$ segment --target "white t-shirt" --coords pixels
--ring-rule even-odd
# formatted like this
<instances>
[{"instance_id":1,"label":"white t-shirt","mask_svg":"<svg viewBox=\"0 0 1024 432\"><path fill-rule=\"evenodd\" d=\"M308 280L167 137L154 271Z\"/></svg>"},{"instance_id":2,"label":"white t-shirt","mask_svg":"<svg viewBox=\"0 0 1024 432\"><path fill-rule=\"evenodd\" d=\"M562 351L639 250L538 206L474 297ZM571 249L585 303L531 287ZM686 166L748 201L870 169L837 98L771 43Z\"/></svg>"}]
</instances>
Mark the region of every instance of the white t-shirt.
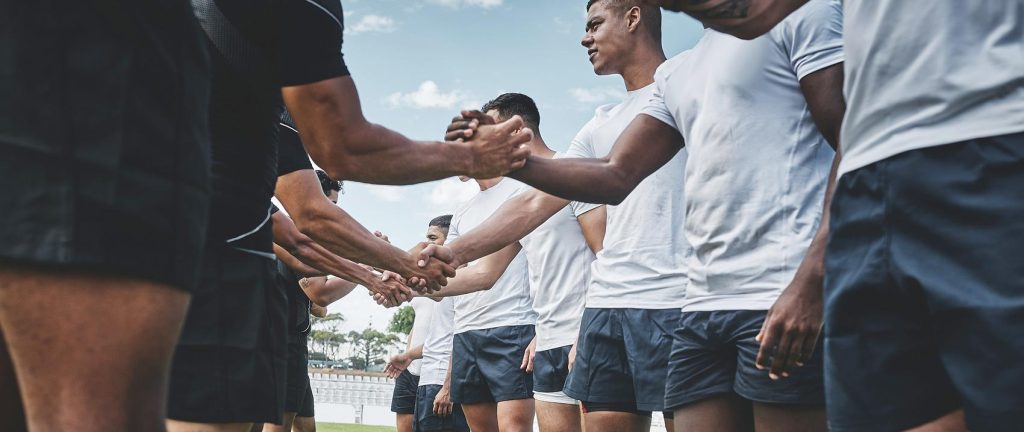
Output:
<instances>
[{"instance_id":1,"label":"white t-shirt","mask_svg":"<svg viewBox=\"0 0 1024 432\"><path fill-rule=\"evenodd\" d=\"M991 136L1004 135L1024 131L1024 7L1021 0L974 1L956 0L844 0L845 26L851 30L846 39L845 88L847 107L841 138L843 153L840 175L907 151Z\"/></svg>"},{"instance_id":2,"label":"white t-shirt","mask_svg":"<svg viewBox=\"0 0 1024 432\"><path fill-rule=\"evenodd\" d=\"M436 303L430 318L429 325L423 345L423 356L421 364L419 385L443 385L446 377L453 346L454 324L454 298L445 298L441 301Z\"/></svg>"},{"instance_id":3,"label":"white t-shirt","mask_svg":"<svg viewBox=\"0 0 1024 432\"><path fill-rule=\"evenodd\" d=\"M731 310L768 310L789 283L804 257L820 221L828 176L835 154L814 123L798 80L816 71L842 62L842 11L838 0L811 0L768 33L750 42L708 29L694 48L665 62L656 73L657 92L643 112L680 130L689 154L686 178L686 236L694 251L688 263L690 279L684 311Z\"/></svg>"},{"instance_id":4,"label":"white t-shirt","mask_svg":"<svg viewBox=\"0 0 1024 432\"><path fill-rule=\"evenodd\" d=\"M489 290L476 292L455 297L455 333L509 326L536 324L536 314L533 310L529 282L526 253L520 252L508 266L506 270ZM454 242L463 232L467 233L487 219L509 199L527 188L524 184L509 178L503 178L499 183L479 193L454 214L449 229L448 242ZM468 265L475 265L477 260Z\"/></svg>"},{"instance_id":5,"label":"white t-shirt","mask_svg":"<svg viewBox=\"0 0 1024 432\"><path fill-rule=\"evenodd\" d=\"M684 217L684 197L683 184L687 156L684 148L668 163L643 181L619 206L607 206L608 219L603 249L592 266L592 283L588 291L586 307L593 308L668 309L682 307L687 286L686 260L691 251L683 235ZM601 158L609 154L619 136L653 96L655 84L630 92L621 103L599 107L593 119L587 123L572 142L564 157L573 158Z\"/></svg>"},{"instance_id":6,"label":"white t-shirt","mask_svg":"<svg viewBox=\"0 0 1024 432\"><path fill-rule=\"evenodd\" d=\"M415 315L413 326L410 337L409 347L412 348L424 344L431 321L434 309L437 302L431 299L422 297L416 297L409 303L413 308ZM414 375L420 376L421 360L417 359L410 363L407 369Z\"/></svg>"},{"instance_id":7,"label":"white t-shirt","mask_svg":"<svg viewBox=\"0 0 1024 432\"><path fill-rule=\"evenodd\" d=\"M585 305L587 288L590 281L590 267L595 257L587 244L577 217L601 205L571 202L521 240L528 262L531 289L534 297L533 307L537 314L536 335L536 351L543 351L573 344L577 338Z\"/></svg>"}]
</instances>

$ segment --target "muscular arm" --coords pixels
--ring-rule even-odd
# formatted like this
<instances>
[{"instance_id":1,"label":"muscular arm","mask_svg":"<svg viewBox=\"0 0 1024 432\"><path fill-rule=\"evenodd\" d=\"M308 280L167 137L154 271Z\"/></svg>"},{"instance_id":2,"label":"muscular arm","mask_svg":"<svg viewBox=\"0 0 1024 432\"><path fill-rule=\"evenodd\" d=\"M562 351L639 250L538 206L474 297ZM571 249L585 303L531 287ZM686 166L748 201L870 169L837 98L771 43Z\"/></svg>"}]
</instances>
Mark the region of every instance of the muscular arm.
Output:
<instances>
[{"instance_id":1,"label":"muscular arm","mask_svg":"<svg viewBox=\"0 0 1024 432\"><path fill-rule=\"evenodd\" d=\"M276 243L272 245L275 256L300 277L309 277L324 276L323 272L305 264Z\"/></svg>"},{"instance_id":2,"label":"muscular arm","mask_svg":"<svg viewBox=\"0 0 1024 432\"><path fill-rule=\"evenodd\" d=\"M290 218L281 212L277 212L272 216L275 253L282 261L298 274L302 276L321 276L328 273L358 284L368 284L373 275L353 262L333 254L307 236L301 233ZM280 249L285 252L284 256L277 251Z\"/></svg>"},{"instance_id":3,"label":"muscular arm","mask_svg":"<svg viewBox=\"0 0 1024 432\"><path fill-rule=\"evenodd\" d=\"M568 204L570 202L534 189L517 195L506 202L486 220L468 233L464 233L447 245L455 255L453 265L457 266L492 254L520 240Z\"/></svg>"},{"instance_id":4,"label":"muscular arm","mask_svg":"<svg viewBox=\"0 0 1024 432\"><path fill-rule=\"evenodd\" d=\"M454 278L450 279L448 285L430 296L436 298L457 296L490 289L501 276L523 247L516 241L506 246L500 250L481 259L474 265L466 267L460 269L458 275Z\"/></svg>"},{"instance_id":5,"label":"muscular arm","mask_svg":"<svg viewBox=\"0 0 1024 432\"><path fill-rule=\"evenodd\" d=\"M612 204L620 204L640 182L672 159L682 147L682 137L674 128L652 117L641 114L634 119L618 139L610 154L606 158L594 159L545 159L537 157L530 157L525 167L508 175L548 193L568 199L584 202Z\"/></svg>"},{"instance_id":6,"label":"muscular arm","mask_svg":"<svg viewBox=\"0 0 1024 432\"><path fill-rule=\"evenodd\" d=\"M414 141L385 127L371 123L364 118L355 84L351 77L343 76L307 84L282 88L282 95L290 113L297 124L303 144L311 156L333 179L357 181L378 184L411 184L466 174L478 178L494 178L521 165L529 150L518 146L530 140L530 134L520 134L511 141L505 140L512 131L522 127L522 121L517 117L503 124L484 128L473 142L426 142Z\"/></svg>"},{"instance_id":7,"label":"muscular arm","mask_svg":"<svg viewBox=\"0 0 1024 432\"><path fill-rule=\"evenodd\" d=\"M786 18L789 14L803 5L807 0L654 0L648 1L660 4L667 9L686 13L710 27L721 32L733 35L743 39L753 39L769 31L777 24Z\"/></svg>"},{"instance_id":8,"label":"muscular arm","mask_svg":"<svg viewBox=\"0 0 1024 432\"><path fill-rule=\"evenodd\" d=\"M326 277L304 278L305 283L299 283L307 297L316 305L321 307L325 307L349 294L358 285L352 282L338 278L327 279Z\"/></svg>"}]
</instances>

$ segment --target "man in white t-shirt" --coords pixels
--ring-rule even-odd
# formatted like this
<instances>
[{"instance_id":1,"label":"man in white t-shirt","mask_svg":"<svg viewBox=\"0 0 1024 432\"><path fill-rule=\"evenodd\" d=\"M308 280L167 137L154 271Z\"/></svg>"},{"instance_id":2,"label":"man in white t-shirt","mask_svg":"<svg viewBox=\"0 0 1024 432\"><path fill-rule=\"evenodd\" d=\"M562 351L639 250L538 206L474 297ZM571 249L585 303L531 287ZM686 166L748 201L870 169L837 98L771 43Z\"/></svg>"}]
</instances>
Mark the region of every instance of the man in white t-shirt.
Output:
<instances>
[{"instance_id":1,"label":"man in white t-shirt","mask_svg":"<svg viewBox=\"0 0 1024 432\"><path fill-rule=\"evenodd\" d=\"M829 423L832 430L894 430L922 427L927 430L1018 430L1024 408L1024 314L1024 261L1019 257L1024 228L1024 1L965 2L958 0L844 0L846 98L848 106L841 137L843 158L831 210L831 231L826 262L825 347ZM806 2L801 0L716 1L696 5L656 2L686 12L726 32L750 39L764 33Z\"/></svg>"},{"instance_id":2,"label":"man in white t-shirt","mask_svg":"<svg viewBox=\"0 0 1024 432\"><path fill-rule=\"evenodd\" d=\"M423 346L432 317L436 301L421 296L411 299L410 304L414 311L413 327L410 333L406 351L391 357L385 368L385 373L396 380L392 398L391 411L396 414L396 427L398 432L410 432L414 431L416 402L421 372L421 359L423 355ZM434 218L429 222L426 237L426 242L432 244L443 245L447 236L452 215L445 215Z\"/></svg>"},{"instance_id":3,"label":"man in white t-shirt","mask_svg":"<svg viewBox=\"0 0 1024 432\"><path fill-rule=\"evenodd\" d=\"M569 371L570 352L579 332L594 253L600 250L604 240L606 214L602 205L573 202L559 210L534 231L512 245L517 254L520 244L527 256L534 309L537 313L536 337L523 360L522 368L532 373L538 421L541 432L569 432L582 430L578 401L565 395L563 390ZM535 134L528 144L532 154L544 157L558 157L545 143L540 132L540 114L534 101L524 94L506 93L485 104L481 110L498 122L518 115ZM489 284L500 275L515 255L510 252L493 254L471 269L464 271L433 296L456 295L489 288ZM466 277L468 272L481 272L483 277ZM521 194L532 190L527 188Z\"/></svg>"},{"instance_id":4,"label":"man in white t-shirt","mask_svg":"<svg viewBox=\"0 0 1024 432\"><path fill-rule=\"evenodd\" d=\"M828 176L835 154L828 142L836 142L843 110L841 91L842 33L840 4L831 0L817 0L764 37L748 42L709 29L694 48L664 63L656 73L656 91L643 111L623 133L610 156L602 160L544 161L534 158L516 176L543 189L571 198L608 202L623 198L649 174L674 157L684 141L688 152L685 182L674 185L687 191L685 236L695 250L687 264L690 280L673 350L665 398L666 407L675 409L675 425L679 430L740 430L751 427L750 421L772 430L825 430L822 360L813 354L821 323L822 254L826 233L818 230Z\"/></svg>"},{"instance_id":5,"label":"man in white t-shirt","mask_svg":"<svg viewBox=\"0 0 1024 432\"><path fill-rule=\"evenodd\" d=\"M672 335L682 308L687 282L685 262L691 251L682 234L684 210L682 185L686 154L680 151L666 167L642 183L635 195L617 206L607 206L607 229L604 244L592 266L592 281L588 290L575 361L564 388L565 394L582 402L587 432L649 430L651 411L662 411ZM601 107L572 142L565 158L603 157L610 151L617 137L653 95L654 72L665 59L660 40L660 10L642 5L640 0L593 0L587 6L587 32L582 42L598 75L621 75L628 93L621 103ZM518 240L570 203L539 191L527 191L506 204L492 218L460 240L452 240L450 249L428 247L424 252L458 264L481 257ZM481 115L467 112L465 121L452 123L449 138L472 139L474 125L490 120Z\"/></svg>"}]
</instances>

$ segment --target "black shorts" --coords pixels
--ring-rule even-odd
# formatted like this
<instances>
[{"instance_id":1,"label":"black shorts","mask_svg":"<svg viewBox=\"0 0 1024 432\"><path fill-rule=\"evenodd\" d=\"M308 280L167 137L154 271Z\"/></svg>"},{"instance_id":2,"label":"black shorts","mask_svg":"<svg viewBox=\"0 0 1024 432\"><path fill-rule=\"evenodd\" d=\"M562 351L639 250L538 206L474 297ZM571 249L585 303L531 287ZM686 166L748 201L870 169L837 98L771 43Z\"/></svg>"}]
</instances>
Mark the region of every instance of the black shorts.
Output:
<instances>
[{"instance_id":1,"label":"black shorts","mask_svg":"<svg viewBox=\"0 0 1024 432\"><path fill-rule=\"evenodd\" d=\"M310 383L307 365L307 349L304 336L300 339L294 340L288 343L288 353L285 392L285 401L284 412L298 412L303 406L307 393L310 388Z\"/></svg>"},{"instance_id":2,"label":"black shorts","mask_svg":"<svg viewBox=\"0 0 1024 432\"><path fill-rule=\"evenodd\" d=\"M202 285L194 293L183 331L173 359L170 383L168 417L175 420L209 423L258 422L279 424L284 409L287 362L287 299L274 279L274 262L262 257L238 251L226 246L207 247Z\"/></svg>"},{"instance_id":3,"label":"black shorts","mask_svg":"<svg viewBox=\"0 0 1024 432\"><path fill-rule=\"evenodd\" d=\"M834 431L901 430L927 423L957 408L964 408L969 429L979 431L1019 431L1024 413L1024 234L1024 133L909 151L843 175L837 184L831 212L831 232L826 261L825 318L825 360L829 426Z\"/></svg>"},{"instance_id":4,"label":"black shorts","mask_svg":"<svg viewBox=\"0 0 1024 432\"><path fill-rule=\"evenodd\" d=\"M572 345L536 352L534 360L533 383L534 391L547 393L562 392L564 388L566 379L569 371L568 366L568 357L572 347Z\"/></svg>"},{"instance_id":5,"label":"black shorts","mask_svg":"<svg viewBox=\"0 0 1024 432\"><path fill-rule=\"evenodd\" d=\"M600 406L629 407L609 411L663 411L665 387L673 331L681 314L678 308L656 310L636 309L588 308L584 312L577 348L577 354L574 366L567 379L564 391L568 396L579 400L592 411L598 411Z\"/></svg>"},{"instance_id":6,"label":"black shorts","mask_svg":"<svg viewBox=\"0 0 1024 432\"><path fill-rule=\"evenodd\" d=\"M312 391L311 384L307 379L306 393L298 410L296 417L305 417L310 418L315 417L315 399Z\"/></svg>"},{"instance_id":7,"label":"black shorts","mask_svg":"<svg viewBox=\"0 0 1024 432\"><path fill-rule=\"evenodd\" d=\"M398 414L414 414L416 403L416 393L419 386L419 376L414 375L405 369L396 380L392 398L391 411Z\"/></svg>"},{"instance_id":8,"label":"black shorts","mask_svg":"<svg viewBox=\"0 0 1024 432\"><path fill-rule=\"evenodd\" d=\"M434 401L442 386L438 385L425 385L417 387L416 402L414 415L413 432L469 432L469 427L460 404L456 403L453 406L452 415L443 417L435 415L433 409Z\"/></svg>"},{"instance_id":9,"label":"black shorts","mask_svg":"<svg viewBox=\"0 0 1024 432\"><path fill-rule=\"evenodd\" d=\"M209 208L209 138L207 119L209 68L201 32L196 25L189 2L164 0L143 3L123 0L84 0L67 2L12 1L0 3L0 103L0 209L0 263L122 275L192 290L197 283Z\"/></svg>"},{"instance_id":10,"label":"black shorts","mask_svg":"<svg viewBox=\"0 0 1024 432\"><path fill-rule=\"evenodd\" d=\"M533 378L521 368L524 354L534 336L534 325L521 325L468 331L454 335L451 378L451 400L464 404L505 401L532 398Z\"/></svg>"},{"instance_id":11,"label":"black shorts","mask_svg":"<svg viewBox=\"0 0 1024 432\"><path fill-rule=\"evenodd\" d=\"M824 406L823 366L821 350L817 349L805 365L792 371L788 378L773 381L768 376L768 371L756 369L755 362L760 345L755 339L764 322L767 311L734 310L730 311L705 311L683 312L675 332L665 396L665 408L672 409L717 396L735 394L752 401L774 404Z\"/></svg>"}]
</instances>

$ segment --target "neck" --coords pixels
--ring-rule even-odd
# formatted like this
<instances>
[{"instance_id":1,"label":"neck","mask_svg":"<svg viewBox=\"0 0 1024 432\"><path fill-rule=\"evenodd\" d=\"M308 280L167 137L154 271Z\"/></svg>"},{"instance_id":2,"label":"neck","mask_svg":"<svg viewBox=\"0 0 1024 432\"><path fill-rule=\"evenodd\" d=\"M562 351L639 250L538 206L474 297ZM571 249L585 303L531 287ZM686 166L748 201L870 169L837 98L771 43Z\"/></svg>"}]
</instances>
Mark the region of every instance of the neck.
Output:
<instances>
[{"instance_id":1,"label":"neck","mask_svg":"<svg viewBox=\"0 0 1024 432\"><path fill-rule=\"evenodd\" d=\"M531 154L540 157L544 158L549 159L553 158L556 152L547 146L543 139L539 135L534 135L534 138L527 144L531 150Z\"/></svg>"},{"instance_id":2,"label":"neck","mask_svg":"<svg viewBox=\"0 0 1024 432\"><path fill-rule=\"evenodd\" d=\"M495 177L497 178L485 179L477 179L476 181L481 191L485 191L490 188L498 184L504 177Z\"/></svg>"},{"instance_id":3,"label":"neck","mask_svg":"<svg viewBox=\"0 0 1024 432\"><path fill-rule=\"evenodd\" d=\"M663 49L659 42L639 43L630 60L623 69L621 75L628 91L634 91L647 86L654 82L654 75L657 69L666 59Z\"/></svg>"}]
</instances>

